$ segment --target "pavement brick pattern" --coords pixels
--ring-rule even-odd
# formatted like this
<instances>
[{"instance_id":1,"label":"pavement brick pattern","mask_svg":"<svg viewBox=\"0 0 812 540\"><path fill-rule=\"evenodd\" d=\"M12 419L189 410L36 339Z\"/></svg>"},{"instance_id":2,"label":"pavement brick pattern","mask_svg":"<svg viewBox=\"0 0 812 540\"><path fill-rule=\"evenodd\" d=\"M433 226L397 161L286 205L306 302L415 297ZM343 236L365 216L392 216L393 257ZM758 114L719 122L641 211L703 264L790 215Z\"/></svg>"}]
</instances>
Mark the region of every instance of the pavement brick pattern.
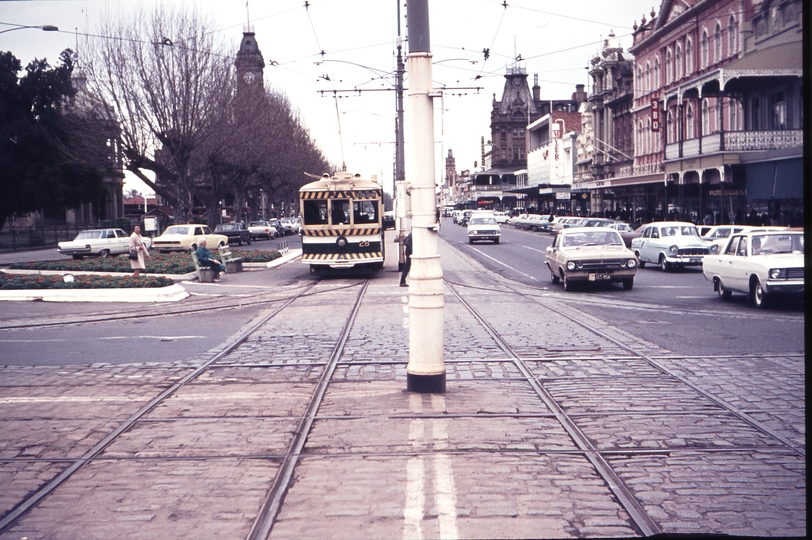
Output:
<instances>
[{"instance_id":1,"label":"pavement brick pattern","mask_svg":"<svg viewBox=\"0 0 812 540\"><path fill-rule=\"evenodd\" d=\"M409 326L406 289L399 289L395 272L384 272L371 282L325 394L269 538L572 538L641 536L631 514L504 349L507 345L602 456L661 531L669 533L714 533L759 536L805 536L806 530L804 358L798 356L685 358L634 337L554 294L522 297L442 243L443 272L458 294L491 325L483 327L454 293L446 294L444 339L448 389L444 395L411 394L405 390ZM33 508L0 533L0 539L151 538L246 538L334 351L359 288L357 279L327 279L253 333L232 352L150 411ZM0 516L47 483L147 403L218 352L214 349L191 363L18 368L0 368ZM767 427L759 430L748 417Z\"/></svg>"}]
</instances>

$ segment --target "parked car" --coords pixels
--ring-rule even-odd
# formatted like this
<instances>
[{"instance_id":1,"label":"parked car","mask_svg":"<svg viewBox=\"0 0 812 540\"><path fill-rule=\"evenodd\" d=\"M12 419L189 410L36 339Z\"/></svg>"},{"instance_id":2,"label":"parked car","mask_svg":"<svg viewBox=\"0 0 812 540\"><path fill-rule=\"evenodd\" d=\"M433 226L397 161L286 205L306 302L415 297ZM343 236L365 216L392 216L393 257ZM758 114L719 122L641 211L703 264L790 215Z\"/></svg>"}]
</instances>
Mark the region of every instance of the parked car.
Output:
<instances>
[{"instance_id":1,"label":"parked car","mask_svg":"<svg viewBox=\"0 0 812 540\"><path fill-rule=\"evenodd\" d=\"M113 229L91 229L80 231L72 241L58 242L58 253L71 256L75 259L81 259L86 256L98 256L103 258L129 252L129 235L120 228ZM147 248L151 248L151 238L142 236L142 240Z\"/></svg>"},{"instance_id":2,"label":"parked car","mask_svg":"<svg viewBox=\"0 0 812 540\"><path fill-rule=\"evenodd\" d=\"M649 262L660 265L662 271L667 271L673 267L698 266L702 265L703 257L709 253L708 245L699 237L696 226L689 222L672 222L656 222L644 225L641 232L641 236L632 240L631 248L638 257L641 269Z\"/></svg>"},{"instance_id":3,"label":"parked car","mask_svg":"<svg viewBox=\"0 0 812 540\"><path fill-rule=\"evenodd\" d=\"M561 230L568 227L573 225L579 222L582 218L575 217L569 216L563 216L555 219L552 223L550 227L550 232L557 233Z\"/></svg>"},{"instance_id":4,"label":"parked car","mask_svg":"<svg viewBox=\"0 0 812 540\"><path fill-rule=\"evenodd\" d=\"M515 216L509 217L506 223L506 224L515 226L515 223L520 220L525 219L529 216L529 214L523 213Z\"/></svg>"},{"instance_id":5,"label":"parked car","mask_svg":"<svg viewBox=\"0 0 812 540\"><path fill-rule=\"evenodd\" d=\"M618 231L623 239L626 246L630 248L632 240L639 237L642 233L642 226L635 229L629 224L624 222L616 221L614 222L602 225L604 227L610 228Z\"/></svg>"},{"instance_id":6,"label":"parked car","mask_svg":"<svg viewBox=\"0 0 812 540\"><path fill-rule=\"evenodd\" d=\"M279 236L277 228L272 225L271 222L265 221L251 221L248 228L249 233L253 239L261 239L259 238L270 239Z\"/></svg>"},{"instance_id":7,"label":"parked car","mask_svg":"<svg viewBox=\"0 0 812 540\"><path fill-rule=\"evenodd\" d=\"M221 247L228 244L228 237L224 235L212 233L207 225L193 224L186 224L184 225L172 225L165 230L162 235L153 240L153 247L162 253L166 253L172 251L187 251L197 248L201 239L205 238L209 249Z\"/></svg>"},{"instance_id":8,"label":"parked car","mask_svg":"<svg viewBox=\"0 0 812 540\"><path fill-rule=\"evenodd\" d=\"M500 226L493 214L487 214L481 215L474 211L469 221L467 227L467 232L469 244L473 244L476 241L488 240L496 244L500 242L501 232Z\"/></svg>"},{"instance_id":9,"label":"parked car","mask_svg":"<svg viewBox=\"0 0 812 540\"><path fill-rule=\"evenodd\" d=\"M236 243L241 246L244 243L251 245L252 235L242 222L233 222L231 223L222 223L217 225L214 232L216 234L221 234L226 236L230 245Z\"/></svg>"},{"instance_id":10,"label":"parked car","mask_svg":"<svg viewBox=\"0 0 812 540\"><path fill-rule=\"evenodd\" d=\"M551 246L547 248L545 263L550 271L552 283L556 284L563 280L564 289L570 291L574 282L621 282L625 290L632 290L639 260L632 251L627 248L618 232L607 228L579 227L564 229L558 232Z\"/></svg>"},{"instance_id":11,"label":"parked car","mask_svg":"<svg viewBox=\"0 0 812 540\"><path fill-rule=\"evenodd\" d=\"M384 230L391 229L396 229L396 224L394 212L384 212L382 220L382 225Z\"/></svg>"},{"instance_id":12,"label":"parked car","mask_svg":"<svg viewBox=\"0 0 812 540\"><path fill-rule=\"evenodd\" d=\"M280 221L284 230L286 235L291 234L299 234L301 231L301 226L298 218L282 218Z\"/></svg>"},{"instance_id":13,"label":"parked car","mask_svg":"<svg viewBox=\"0 0 812 540\"><path fill-rule=\"evenodd\" d=\"M804 294L804 230L793 230L767 231L756 229L739 232L731 236L722 253L705 256L703 266L704 277L713 283L714 290L723 299L729 299L733 292L747 294L755 307L762 308L768 305L770 300L780 295L802 298Z\"/></svg>"},{"instance_id":14,"label":"parked car","mask_svg":"<svg viewBox=\"0 0 812 540\"><path fill-rule=\"evenodd\" d=\"M509 218L508 213L499 211L495 211L494 214L496 220L500 225L503 224L507 223L507 222Z\"/></svg>"},{"instance_id":15,"label":"parked car","mask_svg":"<svg viewBox=\"0 0 812 540\"><path fill-rule=\"evenodd\" d=\"M589 227L601 227L610 225L617 222L615 220L607 218L594 218L585 218L580 226Z\"/></svg>"},{"instance_id":16,"label":"parked car","mask_svg":"<svg viewBox=\"0 0 812 540\"><path fill-rule=\"evenodd\" d=\"M549 222L547 216L536 214L530 214L524 219L518 220L513 223L515 228L526 230L531 230L537 232L545 228Z\"/></svg>"},{"instance_id":17,"label":"parked car","mask_svg":"<svg viewBox=\"0 0 812 540\"><path fill-rule=\"evenodd\" d=\"M462 214L458 220L457 223L462 226L467 226L469 220L471 216L472 210L464 210Z\"/></svg>"}]
</instances>

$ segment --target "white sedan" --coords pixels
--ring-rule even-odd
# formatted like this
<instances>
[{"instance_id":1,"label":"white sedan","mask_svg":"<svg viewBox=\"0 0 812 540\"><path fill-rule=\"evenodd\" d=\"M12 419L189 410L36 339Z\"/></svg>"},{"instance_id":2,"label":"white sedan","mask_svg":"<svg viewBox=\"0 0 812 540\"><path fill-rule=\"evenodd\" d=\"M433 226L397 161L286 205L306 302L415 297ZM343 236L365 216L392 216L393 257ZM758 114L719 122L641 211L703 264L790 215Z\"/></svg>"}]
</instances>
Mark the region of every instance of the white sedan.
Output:
<instances>
[{"instance_id":1,"label":"white sedan","mask_svg":"<svg viewBox=\"0 0 812 540\"><path fill-rule=\"evenodd\" d=\"M58 250L60 254L71 256L75 259L81 259L86 256L98 256L103 258L128 252L130 235L121 229L91 229L81 231L72 241L58 242ZM151 240L147 237L141 237L147 249L151 246Z\"/></svg>"},{"instance_id":2,"label":"white sedan","mask_svg":"<svg viewBox=\"0 0 812 540\"><path fill-rule=\"evenodd\" d=\"M747 294L754 305L758 308L766 307L769 299L781 295L795 296L801 298L804 294L804 231L791 229L780 231L746 231L732 235L724 250L720 253L704 256L703 271L705 278L713 283L714 289L721 298L729 299L734 292Z\"/></svg>"},{"instance_id":3,"label":"white sedan","mask_svg":"<svg viewBox=\"0 0 812 540\"><path fill-rule=\"evenodd\" d=\"M214 249L224 246L228 244L228 237L224 235L212 233L207 225L191 224L174 225L167 228L162 235L154 239L153 243L153 247L163 253L174 251L187 251L197 248L201 239L206 238L208 249Z\"/></svg>"}]
</instances>

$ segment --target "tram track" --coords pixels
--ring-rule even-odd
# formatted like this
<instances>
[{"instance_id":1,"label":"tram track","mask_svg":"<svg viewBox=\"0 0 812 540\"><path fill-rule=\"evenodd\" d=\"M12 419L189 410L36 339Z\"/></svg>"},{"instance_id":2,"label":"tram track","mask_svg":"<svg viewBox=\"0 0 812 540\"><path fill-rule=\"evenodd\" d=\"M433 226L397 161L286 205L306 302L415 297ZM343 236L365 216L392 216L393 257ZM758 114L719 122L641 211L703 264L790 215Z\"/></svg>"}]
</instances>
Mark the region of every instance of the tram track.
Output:
<instances>
[{"instance_id":1,"label":"tram track","mask_svg":"<svg viewBox=\"0 0 812 540\"><path fill-rule=\"evenodd\" d=\"M579 450L592 465L627 512L637 528L645 536L660 534L663 530L645 509L643 504L614 470L604 456L651 455L672 455L676 449L598 449L589 438L579 427L576 419L580 417L594 417L596 413L568 413L544 385L557 378L536 376L526 362L475 307L460 294L457 288L469 286L458 283L453 283L446 279L445 284L459 302L470 312L517 368L536 393L575 442ZM684 377L669 370L660 360L679 356L647 355L629 346L619 339L601 331L567 309L561 309L548 300L547 295L528 294L493 278L490 271L480 270L481 274L494 281L501 294L516 294L540 306L546 311L560 316L628 353L625 358L642 360L661 374L647 377L654 380L666 377L688 387L702 396L715 406L779 443L779 447L805 459L805 449L753 417L749 412L736 407ZM603 410L599 416L618 414L635 415L661 415L662 411L638 412ZM703 448L691 447L686 450L708 453L719 453L730 452L730 448ZM679 412L669 412L670 415L694 415L703 411L692 410ZM749 447L750 451L765 451L765 447ZM749 451L747 446L737 446L736 451ZM492 293L496 288L474 287ZM583 361L585 356L576 356ZM560 362L560 356L553 359Z\"/></svg>"},{"instance_id":2,"label":"tram track","mask_svg":"<svg viewBox=\"0 0 812 540\"><path fill-rule=\"evenodd\" d=\"M182 388L199 377L208 370L230 354L242 344L253 334L270 320L314 288L318 282L314 282L305 287L298 293L290 297L281 305L256 321L247 329L218 353L157 395L109 433L78 459L71 461L71 465L20 503L0 520L0 533L54 491L84 466L99 457L101 453L144 417L175 394Z\"/></svg>"}]
</instances>

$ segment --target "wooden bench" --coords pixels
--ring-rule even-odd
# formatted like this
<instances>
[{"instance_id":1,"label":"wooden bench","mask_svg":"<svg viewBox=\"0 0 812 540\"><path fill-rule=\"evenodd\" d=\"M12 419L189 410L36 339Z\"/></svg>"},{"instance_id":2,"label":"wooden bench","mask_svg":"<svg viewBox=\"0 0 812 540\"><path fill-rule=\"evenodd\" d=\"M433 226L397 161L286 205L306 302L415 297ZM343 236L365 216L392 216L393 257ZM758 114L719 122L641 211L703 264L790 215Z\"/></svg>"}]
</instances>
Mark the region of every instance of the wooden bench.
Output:
<instances>
[{"instance_id":1,"label":"wooden bench","mask_svg":"<svg viewBox=\"0 0 812 540\"><path fill-rule=\"evenodd\" d=\"M225 267L227 273L243 272L243 259L232 254L229 245L218 247L217 256Z\"/></svg>"},{"instance_id":2,"label":"wooden bench","mask_svg":"<svg viewBox=\"0 0 812 540\"><path fill-rule=\"evenodd\" d=\"M198 277L199 281L203 283L209 283L213 281L214 275L214 271L207 267L201 266L199 261L195 250L190 251L190 255L195 267Z\"/></svg>"}]
</instances>

